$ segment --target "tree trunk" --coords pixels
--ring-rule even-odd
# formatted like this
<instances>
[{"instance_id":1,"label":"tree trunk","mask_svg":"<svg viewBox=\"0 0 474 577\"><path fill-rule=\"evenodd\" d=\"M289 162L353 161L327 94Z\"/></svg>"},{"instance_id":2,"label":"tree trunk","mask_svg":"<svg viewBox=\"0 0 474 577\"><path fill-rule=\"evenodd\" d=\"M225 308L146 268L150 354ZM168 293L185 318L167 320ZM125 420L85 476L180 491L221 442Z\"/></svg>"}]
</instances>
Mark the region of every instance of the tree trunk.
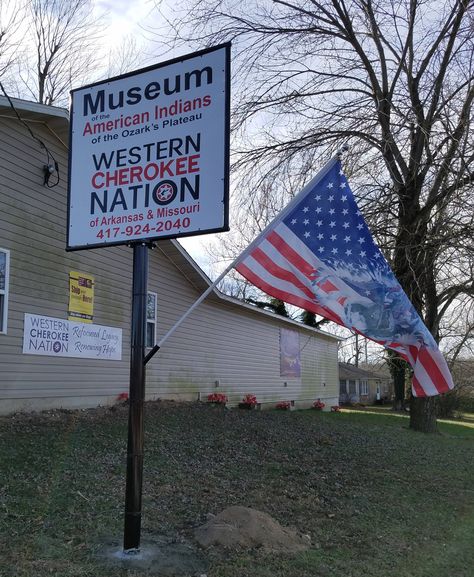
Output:
<instances>
[{"instance_id":1,"label":"tree trunk","mask_svg":"<svg viewBox=\"0 0 474 577\"><path fill-rule=\"evenodd\" d=\"M397 363L394 372L394 390L395 396L393 404L393 410L400 411L404 409L405 401L405 367L403 361Z\"/></svg>"},{"instance_id":2,"label":"tree trunk","mask_svg":"<svg viewBox=\"0 0 474 577\"><path fill-rule=\"evenodd\" d=\"M429 321L433 312L437 310L437 300L436 291L430 283L434 265L432 254L428 254L424 241L427 235L427 228L428 224L426 215L422 215L420 209L420 201L422 181L420 180L413 188L406 187L399 191L399 226L394 259L394 271L402 287L423 320L423 303L430 299L427 307L430 313ZM410 404L410 429L426 433L437 433L436 404L436 398L418 398L412 397ZM434 327L434 319L427 327L431 332Z\"/></svg>"},{"instance_id":3,"label":"tree trunk","mask_svg":"<svg viewBox=\"0 0 474 577\"><path fill-rule=\"evenodd\" d=\"M394 398L392 406L393 410L400 411L404 409L405 403L405 380L406 362L395 354L395 352L388 350L388 363L394 386Z\"/></svg>"},{"instance_id":4,"label":"tree trunk","mask_svg":"<svg viewBox=\"0 0 474 577\"><path fill-rule=\"evenodd\" d=\"M428 397L420 398L412 397L410 404L410 428L416 431L427 433L438 433L436 414L436 397Z\"/></svg>"}]
</instances>

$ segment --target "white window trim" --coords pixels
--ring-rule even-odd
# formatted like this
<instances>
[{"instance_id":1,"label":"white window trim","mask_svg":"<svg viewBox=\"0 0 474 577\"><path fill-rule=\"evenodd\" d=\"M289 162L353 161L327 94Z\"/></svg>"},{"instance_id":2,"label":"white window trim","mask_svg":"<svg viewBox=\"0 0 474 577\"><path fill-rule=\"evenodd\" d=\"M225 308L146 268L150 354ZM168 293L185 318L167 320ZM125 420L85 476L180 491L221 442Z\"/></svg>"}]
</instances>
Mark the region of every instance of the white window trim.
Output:
<instances>
[{"instance_id":1,"label":"white window trim","mask_svg":"<svg viewBox=\"0 0 474 577\"><path fill-rule=\"evenodd\" d=\"M360 391L360 395L362 395L366 396L369 394L368 381L368 380L363 379L361 380L360 381L359 389Z\"/></svg>"},{"instance_id":2,"label":"white window trim","mask_svg":"<svg viewBox=\"0 0 474 577\"><path fill-rule=\"evenodd\" d=\"M2 329L0 330L0 334L7 334L8 322L8 302L9 290L10 268L10 251L6 249L0 248L0 252L4 253L6 256L5 279L5 289L0 289L0 294L4 295L4 300Z\"/></svg>"},{"instance_id":3,"label":"white window trim","mask_svg":"<svg viewBox=\"0 0 474 577\"><path fill-rule=\"evenodd\" d=\"M153 324L154 328L153 335L153 344L151 347L147 345L147 348L151 348L156 345L156 340L157 318L157 293L156 293L152 291L147 291L147 295L152 295L155 297L154 300L155 304L154 311L154 319L153 321L148 319L148 316L146 319L146 325L148 328L148 324ZM148 334L148 330L146 330L146 337Z\"/></svg>"}]
</instances>

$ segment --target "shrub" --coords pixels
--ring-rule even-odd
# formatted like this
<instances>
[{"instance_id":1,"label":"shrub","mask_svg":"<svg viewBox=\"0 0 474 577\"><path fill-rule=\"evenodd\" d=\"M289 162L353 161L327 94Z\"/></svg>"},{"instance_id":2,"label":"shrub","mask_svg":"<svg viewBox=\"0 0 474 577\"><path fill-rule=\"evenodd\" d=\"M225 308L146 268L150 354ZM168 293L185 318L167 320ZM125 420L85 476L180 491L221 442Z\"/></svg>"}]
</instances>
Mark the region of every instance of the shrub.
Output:
<instances>
[{"instance_id":1,"label":"shrub","mask_svg":"<svg viewBox=\"0 0 474 577\"><path fill-rule=\"evenodd\" d=\"M253 407L256 406L257 402L257 399L255 395L248 393L250 394L246 394L243 398L241 404Z\"/></svg>"},{"instance_id":2,"label":"shrub","mask_svg":"<svg viewBox=\"0 0 474 577\"><path fill-rule=\"evenodd\" d=\"M216 404L220 404L224 405L227 404L228 400L228 396L222 393L212 393L207 396L207 401L210 403Z\"/></svg>"},{"instance_id":3,"label":"shrub","mask_svg":"<svg viewBox=\"0 0 474 577\"><path fill-rule=\"evenodd\" d=\"M319 399L317 399L317 400L313 402L313 408L317 410L323 410L324 406L325 408L325 403L323 402Z\"/></svg>"},{"instance_id":4,"label":"shrub","mask_svg":"<svg viewBox=\"0 0 474 577\"><path fill-rule=\"evenodd\" d=\"M291 406L291 405L290 401L281 401L276 404L276 409L281 410L289 410Z\"/></svg>"}]
</instances>

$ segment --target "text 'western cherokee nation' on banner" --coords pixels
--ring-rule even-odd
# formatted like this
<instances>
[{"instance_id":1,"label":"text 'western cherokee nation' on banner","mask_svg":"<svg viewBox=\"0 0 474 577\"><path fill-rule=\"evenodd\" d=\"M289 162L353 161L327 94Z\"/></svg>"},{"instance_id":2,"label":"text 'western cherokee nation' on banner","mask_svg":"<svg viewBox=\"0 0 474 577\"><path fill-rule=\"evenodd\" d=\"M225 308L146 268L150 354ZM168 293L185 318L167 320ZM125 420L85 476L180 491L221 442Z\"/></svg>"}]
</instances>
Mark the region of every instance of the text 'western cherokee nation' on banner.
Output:
<instances>
[{"instance_id":1,"label":"text 'western cherokee nation' on banner","mask_svg":"<svg viewBox=\"0 0 474 577\"><path fill-rule=\"evenodd\" d=\"M375 244L342 171L339 160L334 159L309 183L237 260L236 270L253 284L270 295L329 319L395 351L413 366L412 392L416 397L430 396L446 392L454 386L447 364L435 341L398 282L381 252Z\"/></svg>"}]
</instances>

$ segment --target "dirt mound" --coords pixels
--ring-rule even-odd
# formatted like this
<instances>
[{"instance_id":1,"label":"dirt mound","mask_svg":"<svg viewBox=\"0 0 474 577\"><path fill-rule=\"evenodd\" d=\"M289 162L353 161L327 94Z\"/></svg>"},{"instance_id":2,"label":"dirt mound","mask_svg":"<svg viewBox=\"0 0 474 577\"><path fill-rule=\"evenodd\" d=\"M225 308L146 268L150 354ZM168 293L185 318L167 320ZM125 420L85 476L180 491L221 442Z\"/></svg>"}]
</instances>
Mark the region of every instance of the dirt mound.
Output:
<instances>
[{"instance_id":1,"label":"dirt mound","mask_svg":"<svg viewBox=\"0 0 474 577\"><path fill-rule=\"evenodd\" d=\"M270 515L253 509L240 506L232 506L213 517L204 525L195 530L195 538L201 546L206 547L213 545L228 548L263 548L269 550L292 552L301 551L310 547L310 536L301 536L294 530L283 527L274 519Z\"/></svg>"}]
</instances>

